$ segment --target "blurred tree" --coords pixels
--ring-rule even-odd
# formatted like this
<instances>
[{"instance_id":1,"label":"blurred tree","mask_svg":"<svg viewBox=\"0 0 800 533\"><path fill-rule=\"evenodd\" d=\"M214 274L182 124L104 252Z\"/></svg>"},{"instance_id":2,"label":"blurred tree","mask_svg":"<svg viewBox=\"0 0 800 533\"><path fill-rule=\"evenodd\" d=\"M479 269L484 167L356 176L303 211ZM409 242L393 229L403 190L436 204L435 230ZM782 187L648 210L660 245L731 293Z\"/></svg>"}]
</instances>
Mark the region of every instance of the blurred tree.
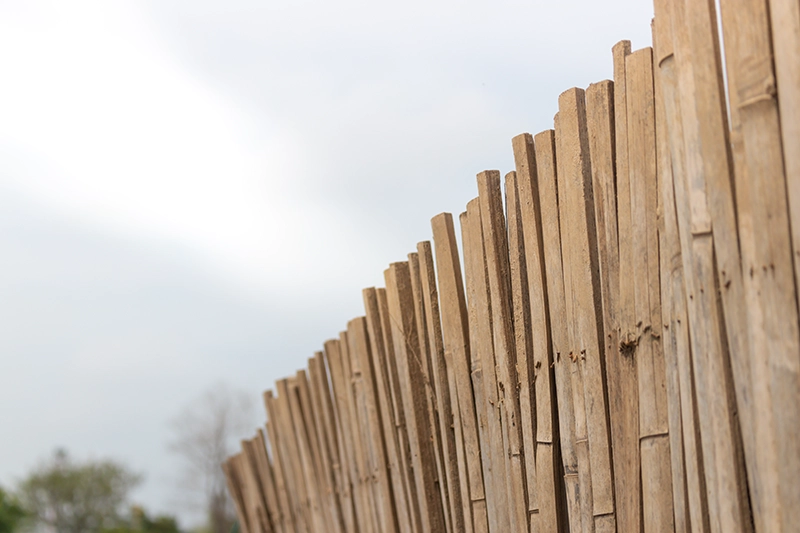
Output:
<instances>
[{"instance_id":1,"label":"blurred tree","mask_svg":"<svg viewBox=\"0 0 800 533\"><path fill-rule=\"evenodd\" d=\"M224 460L234 453L240 439L253 430L253 402L249 394L231 389L223 384L218 384L188 406L173 422L175 438L170 444L170 448L184 459L185 473L184 484L186 488L198 491L203 496L203 505L208 521L210 533L229 533L235 519L233 503L227 491L225 478L221 466Z\"/></svg>"},{"instance_id":2,"label":"blurred tree","mask_svg":"<svg viewBox=\"0 0 800 533\"><path fill-rule=\"evenodd\" d=\"M98 461L74 462L64 450L57 450L52 459L42 464L20 484L20 497L25 508L29 510L36 521L49 526L57 533L90 533L99 531L106 527L112 527L121 521L121 512L132 488L140 482L141 477L120 464L110 460Z\"/></svg>"},{"instance_id":3,"label":"blurred tree","mask_svg":"<svg viewBox=\"0 0 800 533\"><path fill-rule=\"evenodd\" d=\"M27 514L18 501L14 496L7 493L0 487L0 533L12 533L16 531L21 522L27 515Z\"/></svg>"},{"instance_id":4,"label":"blurred tree","mask_svg":"<svg viewBox=\"0 0 800 533\"><path fill-rule=\"evenodd\" d=\"M142 507L134 506L131 511L131 516L129 522L123 525L108 529L104 529L101 533L180 533L176 519L170 516L156 516L154 519L149 517Z\"/></svg>"}]
</instances>

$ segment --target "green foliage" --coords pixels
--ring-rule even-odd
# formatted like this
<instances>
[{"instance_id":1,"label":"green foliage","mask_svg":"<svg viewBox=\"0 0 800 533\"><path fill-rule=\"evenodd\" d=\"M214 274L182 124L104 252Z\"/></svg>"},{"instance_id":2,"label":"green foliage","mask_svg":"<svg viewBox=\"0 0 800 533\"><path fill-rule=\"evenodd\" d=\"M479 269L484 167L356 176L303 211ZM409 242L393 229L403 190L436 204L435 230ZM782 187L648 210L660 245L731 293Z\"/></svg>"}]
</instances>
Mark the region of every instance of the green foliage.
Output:
<instances>
[{"instance_id":1,"label":"green foliage","mask_svg":"<svg viewBox=\"0 0 800 533\"><path fill-rule=\"evenodd\" d=\"M140 477L118 463L110 460L78 462L72 461L64 451L57 451L52 459L44 463L24 480L20 487L20 496L23 504L38 522L48 525L59 533L92 533L121 523L121 511L124 507L131 489L139 483Z\"/></svg>"},{"instance_id":2,"label":"green foliage","mask_svg":"<svg viewBox=\"0 0 800 533\"><path fill-rule=\"evenodd\" d=\"M0 533L14 533L21 522L27 515L27 514L16 499L12 495L8 494L0 487Z\"/></svg>"},{"instance_id":3,"label":"green foliage","mask_svg":"<svg viewBox=\"0 0 800 533\"><path fill-rule=\"evenodd\" d=\"M151 519L141 507L133 507L131 514L131 518L128 523L109 529L104 529L101 533L180 533L176 519L169 516L157 516Z\"/></svg>"}]
</instances>

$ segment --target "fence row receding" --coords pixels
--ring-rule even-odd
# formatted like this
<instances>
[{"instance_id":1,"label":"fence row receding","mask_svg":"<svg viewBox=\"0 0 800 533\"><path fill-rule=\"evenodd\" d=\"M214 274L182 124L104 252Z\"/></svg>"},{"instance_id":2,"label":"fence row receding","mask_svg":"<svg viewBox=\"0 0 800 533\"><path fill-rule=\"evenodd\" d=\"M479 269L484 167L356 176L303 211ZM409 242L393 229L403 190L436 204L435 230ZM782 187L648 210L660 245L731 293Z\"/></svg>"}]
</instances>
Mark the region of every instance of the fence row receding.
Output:
<instances>
[{"instance_id":1,"label":"fence row receding","mask_svg":"<svg viewBox=\"0 0 800 533\"><path fill-rule=\"evenodd\" d=\"M477 175L478 196L457 219L446 213L432 218L432 239L385 271L385 287L363 290L365 316L356 318L301 370L264 394L268 424L224 465L243 531L248 533L629 532L800 532L800 330L797 318L800 256L800 3L796 0L721 0L719 17L713 0L656 0L652 48L632 51L626 40L613 47L614 79L561 93L553 130L512 139L516 169L502 178L496 170Z\"/></svg>"}]
</instances>

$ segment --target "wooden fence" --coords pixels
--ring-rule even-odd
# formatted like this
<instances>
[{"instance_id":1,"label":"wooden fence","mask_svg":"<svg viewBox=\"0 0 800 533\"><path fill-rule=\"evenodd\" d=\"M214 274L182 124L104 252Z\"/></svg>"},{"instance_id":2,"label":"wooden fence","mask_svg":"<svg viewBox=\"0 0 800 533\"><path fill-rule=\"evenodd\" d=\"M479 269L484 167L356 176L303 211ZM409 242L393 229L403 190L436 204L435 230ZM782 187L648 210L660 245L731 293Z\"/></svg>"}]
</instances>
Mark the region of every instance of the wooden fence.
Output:
<instances>
[{"instance_id":1,"label":"wooden fence","mask_svg":"<svg viewBox=\"0 0 800 533\"><path fill-rule=\"evenodd\" d=\"M496 170L477 175L478 196L459 217L463 248L458 250L454 218L445 212L432 219L432 239L385 271L385 287L363 290L365 316L356 318L300 371L264 394L268 424L224 465L243 531L248 533L511 532L800 532L800 336L797 291L800 275L800 131L800 3L796 0L721 0L719 19L714 0L656 0L652 48L633 51L625 40L613 47L614 79L560 94L554 129L512 139L516 169L502 178Z\"/></svg>"}]
</instances>

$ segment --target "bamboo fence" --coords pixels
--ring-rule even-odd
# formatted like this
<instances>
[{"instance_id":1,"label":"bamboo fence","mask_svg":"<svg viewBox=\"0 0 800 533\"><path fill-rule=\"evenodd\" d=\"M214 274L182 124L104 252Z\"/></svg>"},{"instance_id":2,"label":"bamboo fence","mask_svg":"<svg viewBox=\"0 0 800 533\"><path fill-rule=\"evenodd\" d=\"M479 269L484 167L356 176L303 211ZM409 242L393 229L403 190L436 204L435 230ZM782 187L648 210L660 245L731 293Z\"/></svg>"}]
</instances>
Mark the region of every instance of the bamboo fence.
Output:
<instances>
[{"instance_id":1,"label":"bamboo fence","mask_svg":"<svg viewBox=\"0 0 800 533\"><path fill-rule=\"evenodd\" d=\"M477 196L459 217L462 247L459 252L453 216L445 212L432 218L432 238L385 271L385 287L363 290L365 312L308 361L308 366L263 395L269 422L223 465L244 533L635 532L800 532L800 334L798 314L800 235L800 3L796 0L718 0L687 0L655 0L654 47L633 51L626 40L613 46L614 79L561 93L553 130L517 136L511 141L516 168L502 179L496 170L477 174Z\"/></svg>"}]
</instances>

